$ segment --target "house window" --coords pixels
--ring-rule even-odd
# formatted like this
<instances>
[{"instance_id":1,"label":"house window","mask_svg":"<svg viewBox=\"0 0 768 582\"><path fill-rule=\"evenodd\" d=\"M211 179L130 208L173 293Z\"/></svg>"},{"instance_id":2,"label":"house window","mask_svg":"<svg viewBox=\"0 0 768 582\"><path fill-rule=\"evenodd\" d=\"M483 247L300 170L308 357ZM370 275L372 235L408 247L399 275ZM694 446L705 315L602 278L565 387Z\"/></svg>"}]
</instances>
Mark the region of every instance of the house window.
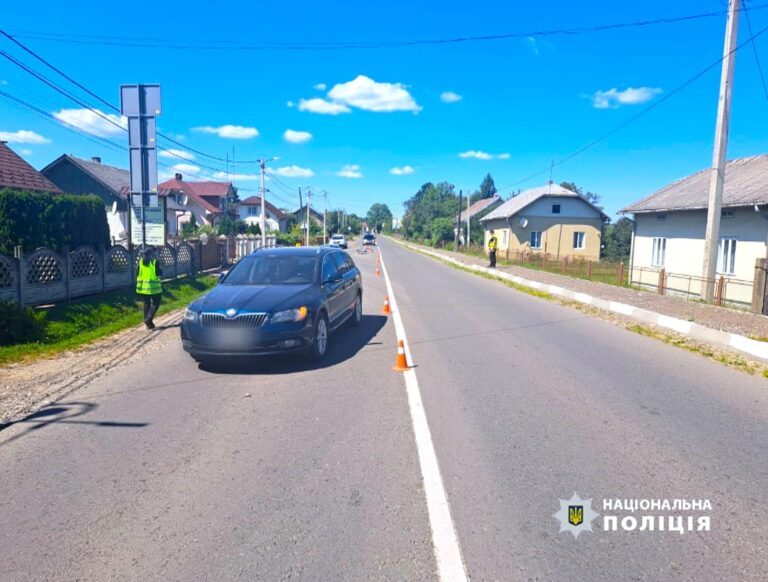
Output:
<instances>
[{"instance_id":1,"label":"house window","mask_svg":"<svg viewBox=\"0 0 768 582\"><path fill-rule=\"evenodd\" d=\"M561 212L561 205L559 204L553 204L552 207L552 214L560 214Z\"/></svg>"},{"instance_id":2,"label":"house window","mask_svg":"<svg viewBox=\"0 0 768 582\"><path fill-rule=\"evenodd\" d=\"M247 209L247 214L250 216L257 216L260 214L259 209L260 211L259 207L255 206L248 206Z\"/></svg>"},{"instance_id":3,"label":"house window","mask_svg":"<svg viewBox=\"0 0 768 582\"><path fill-rule=\"evenodd\" d=\"M656 215L656 219L657 221L661 221L666 220L666 214L662 213Z\"/></svg>"},{"instance_id":4,"label":"house window","mask_svg":"<svg viewBox=\"0 0 768 582\"><path fill-rule=\"evenodd\" d=\"M652 266L658 267L662 267L665 265L666 245L666 237L653 237L652 258Z\"/></svg>"},{"instance_id":5,"label":"house window","mask_svg":"<svg viewBox=\"0 0 768 582\"><path fill-rule=\"evenodd\" d=\"M722 210L721 215L722 218L732 218L736 215L735 214L734 210Z\"/></svg>"},{"instance_id":6,"label":"house window","mask_svg":"<svg viewBox=\"0 0 768 582\"><path fill-rule=\"evenodd\" d=\"M534 249L541 249L541 241L542 235L541 231L532 231L530 237L530 247Z\"/></svg>"},{"instance_id":7,"label":"house window","mask_svg":"<svg viewBox=\"0 0 768 582\"><path fill-rule=\"evenodd\" d=\"M718 253L718 260L717 269L718 273L725 275L733 275L735 272L735 257L737 242L737 240L733 238L723 238L719 240Z\"/></svg>"},{"instance_id":8,"label":"house window","mask_svg":"<svg viewBox=\"0 0 768 582\"><path fill-rule=\"evenodd\" d=\"M585 232L573 232L573 248L576 249L583 250L585 247Z\"/></svg>"},{"instance_id":9,"label":"house window","mask_svg":"<svg viewBox=\"0 0 768 582\"><path fill-rule=\"evenodd\" d=\"M507 238L508 234L508 231L507 230L503 230L502 233L502 245L505 247L507 247L508 242Z\"/></svg>"}]
</instances>

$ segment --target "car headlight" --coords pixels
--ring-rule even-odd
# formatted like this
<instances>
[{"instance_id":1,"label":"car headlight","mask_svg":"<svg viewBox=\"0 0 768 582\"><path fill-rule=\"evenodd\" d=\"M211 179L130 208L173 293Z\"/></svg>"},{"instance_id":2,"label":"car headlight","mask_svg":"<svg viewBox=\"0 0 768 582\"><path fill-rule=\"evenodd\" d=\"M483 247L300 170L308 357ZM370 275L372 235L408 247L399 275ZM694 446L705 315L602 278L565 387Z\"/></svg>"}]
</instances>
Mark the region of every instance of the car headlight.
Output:
<instances>
[{"instance_id":1,"label":"car headlight","mask_svg":"<svg viewBox=\"0 0 768 582\"><path fill-rule=\"evenodd\" d=\"M183 318L186 321L193 322L197 320L198 314L198 313L188 308L184 311Z\"/></svg>"},{"instance_id":2,"label":"car headlight","mask_svg":"<svg viewBox=\"0 0 768 582\"><path fill-rule=\"evenodd\" d=\"M271 323L298 322L302 321L306 318L308 310L303 306L298 308L285 310L274 313L271 318Z\"/></svg>"}]
</instances>

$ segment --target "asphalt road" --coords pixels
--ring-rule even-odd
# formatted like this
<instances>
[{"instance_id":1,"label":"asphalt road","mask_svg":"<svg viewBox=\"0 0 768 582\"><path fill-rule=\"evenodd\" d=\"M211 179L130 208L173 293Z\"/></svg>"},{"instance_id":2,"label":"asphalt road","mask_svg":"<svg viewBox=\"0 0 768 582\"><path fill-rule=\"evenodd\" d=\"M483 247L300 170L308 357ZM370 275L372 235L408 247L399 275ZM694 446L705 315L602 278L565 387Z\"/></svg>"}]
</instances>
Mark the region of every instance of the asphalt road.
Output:
<instances>
[{"instance_id":1,"label":"asphalt road","mask_svg":"<svg viewBox=\"0 0 768 582\"><path fill-rule=\"evenodd\" d=\"M374 274L374 259L351 252L365 276L365 325L333 334L328 361L319 368L293 359L216 369L199 369L176 341L105 376L31 418L0 431L0 580L370 580L433 580L438 578L430 519L403 374L392 371L397 337L391 318L380 316L386 282ZM473 580L740 580L768 578L768 395L767 382L564 307L526 295L383 241L381 245L410 348L432 441L466 571ZM712 505L710 532L602 531L602 516L577 538L561 532L553 515L574 492L593 501L593 508L603 515L602 499L709 499Z\"/></svg>"}]
</instances>

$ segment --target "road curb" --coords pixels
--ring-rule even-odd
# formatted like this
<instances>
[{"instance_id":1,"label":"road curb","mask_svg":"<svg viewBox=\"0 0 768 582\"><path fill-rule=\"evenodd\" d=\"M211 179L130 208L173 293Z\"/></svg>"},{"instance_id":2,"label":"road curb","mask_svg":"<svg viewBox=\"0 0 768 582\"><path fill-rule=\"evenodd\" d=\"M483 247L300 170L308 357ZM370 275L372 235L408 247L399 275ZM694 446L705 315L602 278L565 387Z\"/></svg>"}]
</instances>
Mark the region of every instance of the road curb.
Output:
<instances>
[{"instance_id":1,"label":"road curb","mask_svg":"<svg viewBox=\"0 0 768 582\"><path fill-rule=\"evenodd\" d=\"M530 280L498 270L463 262L455 258L399 241L391 239L399 245L472 270L494 276L534 290L545 292L556 296L579 302L602 310L616 313L641 322L662 327L711 345L736 351L768 363L768 343L755 340L742 335L726 332L624 303L608 300L557 286Z\"/></svg>"}]
</instances>

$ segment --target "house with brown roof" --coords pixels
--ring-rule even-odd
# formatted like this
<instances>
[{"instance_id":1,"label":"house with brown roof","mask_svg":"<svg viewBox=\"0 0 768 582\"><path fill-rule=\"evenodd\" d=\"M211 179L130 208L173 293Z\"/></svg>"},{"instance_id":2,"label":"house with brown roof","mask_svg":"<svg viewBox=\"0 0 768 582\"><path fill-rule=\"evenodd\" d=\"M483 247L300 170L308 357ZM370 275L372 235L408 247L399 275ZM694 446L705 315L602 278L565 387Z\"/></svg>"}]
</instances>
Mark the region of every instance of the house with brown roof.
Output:
<instances>
[{"instance_id":1,"label":"house with brown roof","mask_svg":"<svg viewBox=\"0 0 768 582\"><path fill-rule=\"evenodd\" d=\"M669 184L640 200L622 209L621 214L634 214L635 226L630 262L631 281L656 288L659 280L658 272L664 269L667 291L699 296L701 287L711 170L706 168ZM718 247L717 278L724 277L726 300L747 304L751 301L756 259L768 257L768 154L730 160L726 165Z\"/></svg>"},{"instance_id":2,"label":"house with brown roof","mask_svg":"<svg viewBox=\"0 0 768 582\"><path fill-rule=\"evenodd\" d=\"M252 196L240 201L238 210L239 219L249 224L261 224L261 196ZM289 217L282 211L276 207L267 200L265 200L265 214L266 230L269 232L286 232Z\"/></svg>"},{"instance_id":3,"label":"house with brown roof","mask_svg":"<svg viewBox=\"0 0 768 582\"><path fill-rule=\"evenodd\" d=\"M158 184L158 192L162 191L181 208L178 218L179 227L190 220L193 213L198 225L217 225L224 215L235 219L237 215L237 191L230 182L203 181L184 181L182 173L176 173L174 178Z\"/></svg>"},{"instance_id":4,"label":"house with brown roof","mask_svg":"<svg viewBox=\"0 0 768 582\"><path fill-rule=\"evenodd\" d=\"M42 174L36 170L2 141L0 141L0 190L8 188L9 189L24 191L39 192L62 193L62 190Z\"/></svg>"},{"instance_id":5,"label":"house with brown roof","mask_svg":"<svg viewBox=\"0 0 768 582\"><path fill-rule=\"evenodd\" d=\"M606 214L579 194L551 182L545 186L529 189L506 201L481 219L485 229L485 248L490 237L490 230L495 231L499 250L544 253L556 258L568 257L595 261L599 260L603 225L609 220Z\"/></svg>"}]
</instances>

